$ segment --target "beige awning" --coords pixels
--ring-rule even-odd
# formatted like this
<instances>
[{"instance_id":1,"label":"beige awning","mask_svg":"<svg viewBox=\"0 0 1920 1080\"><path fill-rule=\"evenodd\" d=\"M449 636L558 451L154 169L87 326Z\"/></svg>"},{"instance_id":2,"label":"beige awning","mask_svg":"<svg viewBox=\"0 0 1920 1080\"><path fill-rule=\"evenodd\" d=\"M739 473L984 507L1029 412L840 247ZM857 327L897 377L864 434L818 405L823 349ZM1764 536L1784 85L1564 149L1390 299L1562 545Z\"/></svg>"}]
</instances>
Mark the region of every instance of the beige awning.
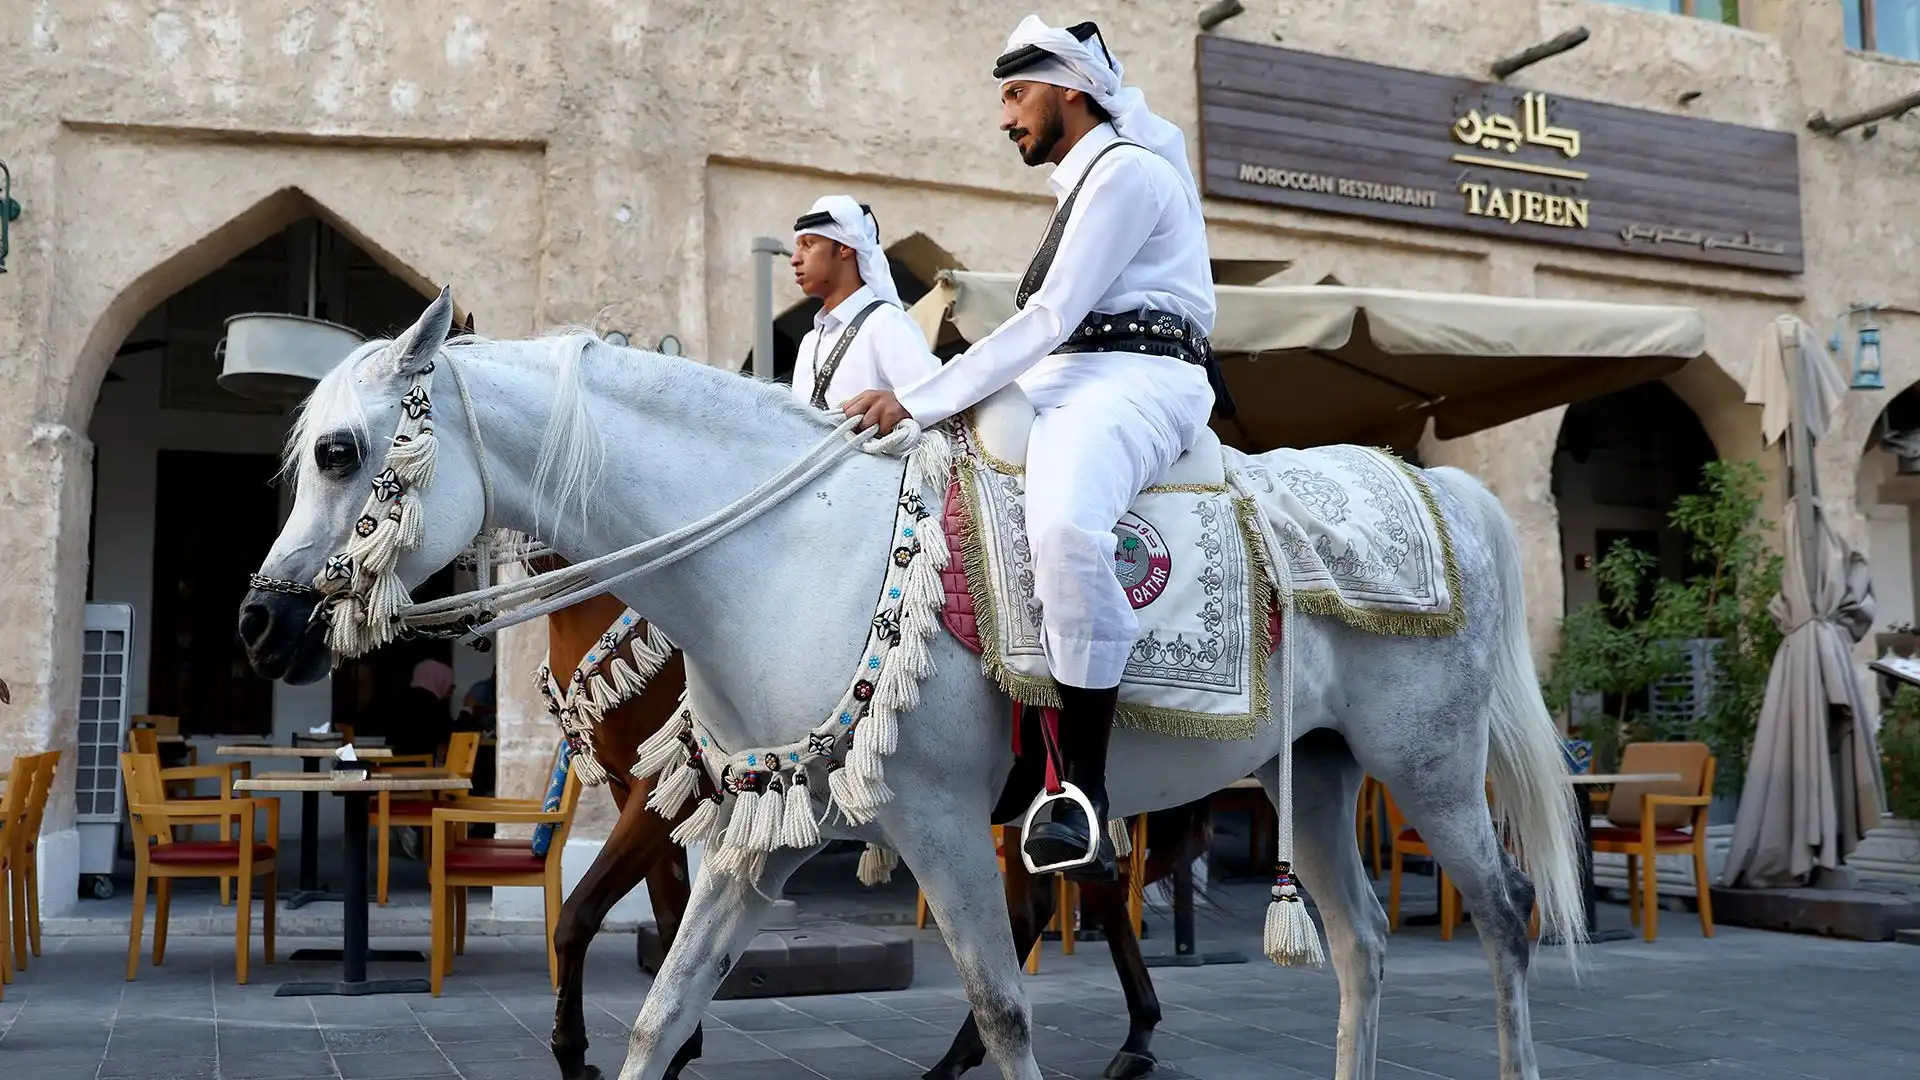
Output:
<instances>
[{"instance_id":1,"label":"beige awning","mask_svg":"<svg viewBox=\"0 0 1920 1080\"><path fill-rule=\"evenodd\" d=\"M1693 308L1320 286L1217 286L1219 308L1212 340L1239 409L1238 423L1215 420L1223 439L1250 451L1348 441L1411 448L1431 417L1439 438L1457 438L1552 407L1582 400L1670 374L1705 350L1705 323ZM946 271L913 313L935 344L977 340L1013 314L1017 274Z\"/></svg>"}]
</instances>

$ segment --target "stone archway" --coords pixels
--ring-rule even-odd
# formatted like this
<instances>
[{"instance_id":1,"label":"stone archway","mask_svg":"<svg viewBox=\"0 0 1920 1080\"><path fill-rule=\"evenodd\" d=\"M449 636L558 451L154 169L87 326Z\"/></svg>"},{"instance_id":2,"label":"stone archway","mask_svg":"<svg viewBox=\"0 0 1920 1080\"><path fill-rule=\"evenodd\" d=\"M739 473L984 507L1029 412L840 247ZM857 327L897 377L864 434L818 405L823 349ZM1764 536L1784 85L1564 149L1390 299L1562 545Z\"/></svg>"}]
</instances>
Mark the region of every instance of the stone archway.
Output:
<instances>
[{"instance_id":1,"label":"stone archway","mask_svg":"<svg viewBox=\"0 0 1920 1080\"><path fill-rule=\"evenodd\" d=\"M462 307L478 310L492 334L517 337L532 332L540 300L538 259L499 259L499 252L535 253L542 246L544 165L541 148L397 147L175 140L137 133L74 131L59 146L59 171L65 179L52 228L62 238L57 259L50 262L48 300L22 322L41 357L42 375L28 392L32 407L9 410L10 453L0 467L0 490L12 492L7 534L12 561L0 578L0 598L17 630L0 652L16 701L0 730L0 751L60 749L62 773L47 813L42 842L42 893L48 913L66 911L77 897L78 859L74 788L93 447L85 434L97 393L119 346L143 313L165 296L301 216L320 216L393 273L424 291L451 281ZM517 671L544 649L543 627L503 639L500 660ZM476 251L493 252L482 276L471 273ZM530 750L531 772L541 772L545 746Z\"/></svg>"}]
</instances>

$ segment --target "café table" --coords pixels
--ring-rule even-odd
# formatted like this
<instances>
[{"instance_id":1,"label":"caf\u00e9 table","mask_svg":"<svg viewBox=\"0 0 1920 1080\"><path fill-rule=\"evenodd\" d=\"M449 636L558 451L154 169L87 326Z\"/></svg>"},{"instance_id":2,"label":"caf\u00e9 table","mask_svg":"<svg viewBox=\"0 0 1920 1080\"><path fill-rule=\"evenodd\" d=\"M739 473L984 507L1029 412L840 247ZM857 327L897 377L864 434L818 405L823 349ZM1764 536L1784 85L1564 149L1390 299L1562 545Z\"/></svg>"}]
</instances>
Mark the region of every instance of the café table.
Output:
<instances>
[{"instance_id":1,"label":"caf\u00e9 table","mask_svg":"<svg viewBox=\"0 0 1920 1080\"><path fill-rule=\"evenodd\" d=\"M1634 935L1630 927L1601 931L1597 925L1597 902L1594 869L1592 788L1599 786L1607 786L1625 783L1655 783L1680 781L1684 778L1678 773L1570 774L1566 778L1574 786L1582 835L1580 877L1584 908L1585 929L1589 941L1597 943L1624 940ZM1543 935L1542 944L1557 944Z\"/></svg>"},{"instance_id":2,"label":"caf\u00e9 table","mask_svg":"<svg viewBox=\"0 0 1920 1080\"><path fill-rule=\"evenodd\" d=\"M472 783L464 777L408 775L402 776L359 775L351 772L337 771L330 775L299 773L268 774L235 782L235 791L258 792L294 791L332 794L344 799L347 878L343 895L344 919L343 949L338 953L343 964L343 978L336 982L304 982L283 984L274 996L359 996L394 993L430 993L428 979L368 980L366 972L368 960L424 960L418 952L368 954L368 877L369 807L371 796L384 791L467 791ZM291 960L331 958L332 950L301 950Z\"/></svg>"},{"instance_id":3,"label":"caf\u00e9 table","mask_svg":"<svg viewBox=\"0 0 1920 1080\"><path fill-rule=\"evenodd\" d=\"M342 897L317 881L317 844L319 795L316 789L303 792L301 803L301 831L298 887L285 898L286 909L294 911L314 901L338 901ZM331 738L294 734L292 745L250 744L223 745L215 749L218 756L299 758L304 774L318 775L321 761L332 758L345 741L336 736ZM355 743L356 757L368 760L384 759L392 756L391 750Z\"/></svg>"}]
</instances>

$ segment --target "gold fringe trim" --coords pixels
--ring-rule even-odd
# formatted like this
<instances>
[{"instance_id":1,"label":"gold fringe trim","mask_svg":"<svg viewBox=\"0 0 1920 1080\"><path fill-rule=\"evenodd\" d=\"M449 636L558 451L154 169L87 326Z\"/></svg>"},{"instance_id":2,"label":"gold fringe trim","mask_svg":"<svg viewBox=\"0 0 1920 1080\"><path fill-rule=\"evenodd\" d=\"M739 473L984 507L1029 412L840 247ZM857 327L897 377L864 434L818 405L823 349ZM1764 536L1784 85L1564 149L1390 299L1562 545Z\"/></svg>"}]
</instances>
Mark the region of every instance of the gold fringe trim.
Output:
<instances>
[{"instance_id":1,"label":"gold fringe trim","mask_svg":"<svg viewBox=\"0 0 1920 1080\"><path fill-rule=\"evenodd\" d=\"M1116 708L1116 726L1168 736L1213 741L1239 741L1253 738L1272 709L1268 667L1273 645L1270 618L1274 597L1269 558L1256 523L1260 508L1250 499L1234 498L1233 505L1249 558L1248 602L1253 613L1251 673L1254 712L1247 714L1215 714L1121 703ZM970 459L963 453L956 462L963 502L960 544L980 640L982 669L1006 694L1026 704L1047 708L1061 708L1057 687L1051 679L1032 677L1010 670L1000 649L998 614L993 602L988 554L983 534L979 480L972 467L976 463L994 468L991 458Z\"/></svg>"}]
</instances>

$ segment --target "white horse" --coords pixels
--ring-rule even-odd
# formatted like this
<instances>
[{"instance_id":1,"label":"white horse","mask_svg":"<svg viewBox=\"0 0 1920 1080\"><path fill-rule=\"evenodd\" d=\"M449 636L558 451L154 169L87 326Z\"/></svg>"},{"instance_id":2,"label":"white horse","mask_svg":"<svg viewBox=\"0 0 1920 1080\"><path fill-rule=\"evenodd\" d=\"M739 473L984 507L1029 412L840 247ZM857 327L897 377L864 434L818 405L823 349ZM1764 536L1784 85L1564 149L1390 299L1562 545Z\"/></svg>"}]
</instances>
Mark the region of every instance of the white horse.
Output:
<instances>
[{"instance_id":1,"label":"white horse","mask_svg":"<svg viewBox=\"0 0 1920 1080\"><path fill-rule=\"evenodd\" d=\"M366 344L323 379L303 408L287 447L298 498L240 611L239 629L257 673L302 684L323 677L331 661L315 583L349 544L388 468L418 452L422 425L434 426L439 455L392 518L404 535L386 561L409 586L426 580L490 526L540 536L570 563L584 563L717 510L819 446L837 420L797 405L783 389L686 360L607 345L583 333L530 341L447 341L452 308L445 292L398 340ZM1425 473L1456 547L1466 628L1446 638L1390 637L1359 632L1333 619L1302 615L1285 627L1299 658L1294 686L1298 861L1325 927L1340 984L1337 1077L1374 1077L1387 924L1353 841L1352 815L1363 770L1385 782L1469 904L1495 977L1502 1080L1538 1077L1528 1013L1529 915L1537 898L1543 934L1581 943L1575 815L1555 728L1543 705L1527 643L1517 539L1497 500L1468 474L1442 467ZM903 466L897 458L855 452L737 531L684 559L611 590L685 651L690 706L716 742L728 747L772 746L803 738L840 702L863 651L889 557ZM988 826L1009 767L1008 703L970 654L942 632L929 641L934 665L916 709L902 716L885 776L895 795L859 828L829 816L821 836L882 843L908 863L950 948L990 1056L1006 1078L1039 1080L1025 999ZM738 875L703 865L678 940L634 1026L622 1080L659 1080L790 874L821 846L779 849ZM1120 727L1112 735L1109 781L1113 818L1184 804L1257 771L1277 803L1281 736L1272 724L1245 742L1170 739ZM1496 817L1531 871L1531 879L1501 845ZM430 417L417 389L439 369ZM1497 802L1491 818L1483 787L1490 774Z\"/></svg>"}]
</instances>

